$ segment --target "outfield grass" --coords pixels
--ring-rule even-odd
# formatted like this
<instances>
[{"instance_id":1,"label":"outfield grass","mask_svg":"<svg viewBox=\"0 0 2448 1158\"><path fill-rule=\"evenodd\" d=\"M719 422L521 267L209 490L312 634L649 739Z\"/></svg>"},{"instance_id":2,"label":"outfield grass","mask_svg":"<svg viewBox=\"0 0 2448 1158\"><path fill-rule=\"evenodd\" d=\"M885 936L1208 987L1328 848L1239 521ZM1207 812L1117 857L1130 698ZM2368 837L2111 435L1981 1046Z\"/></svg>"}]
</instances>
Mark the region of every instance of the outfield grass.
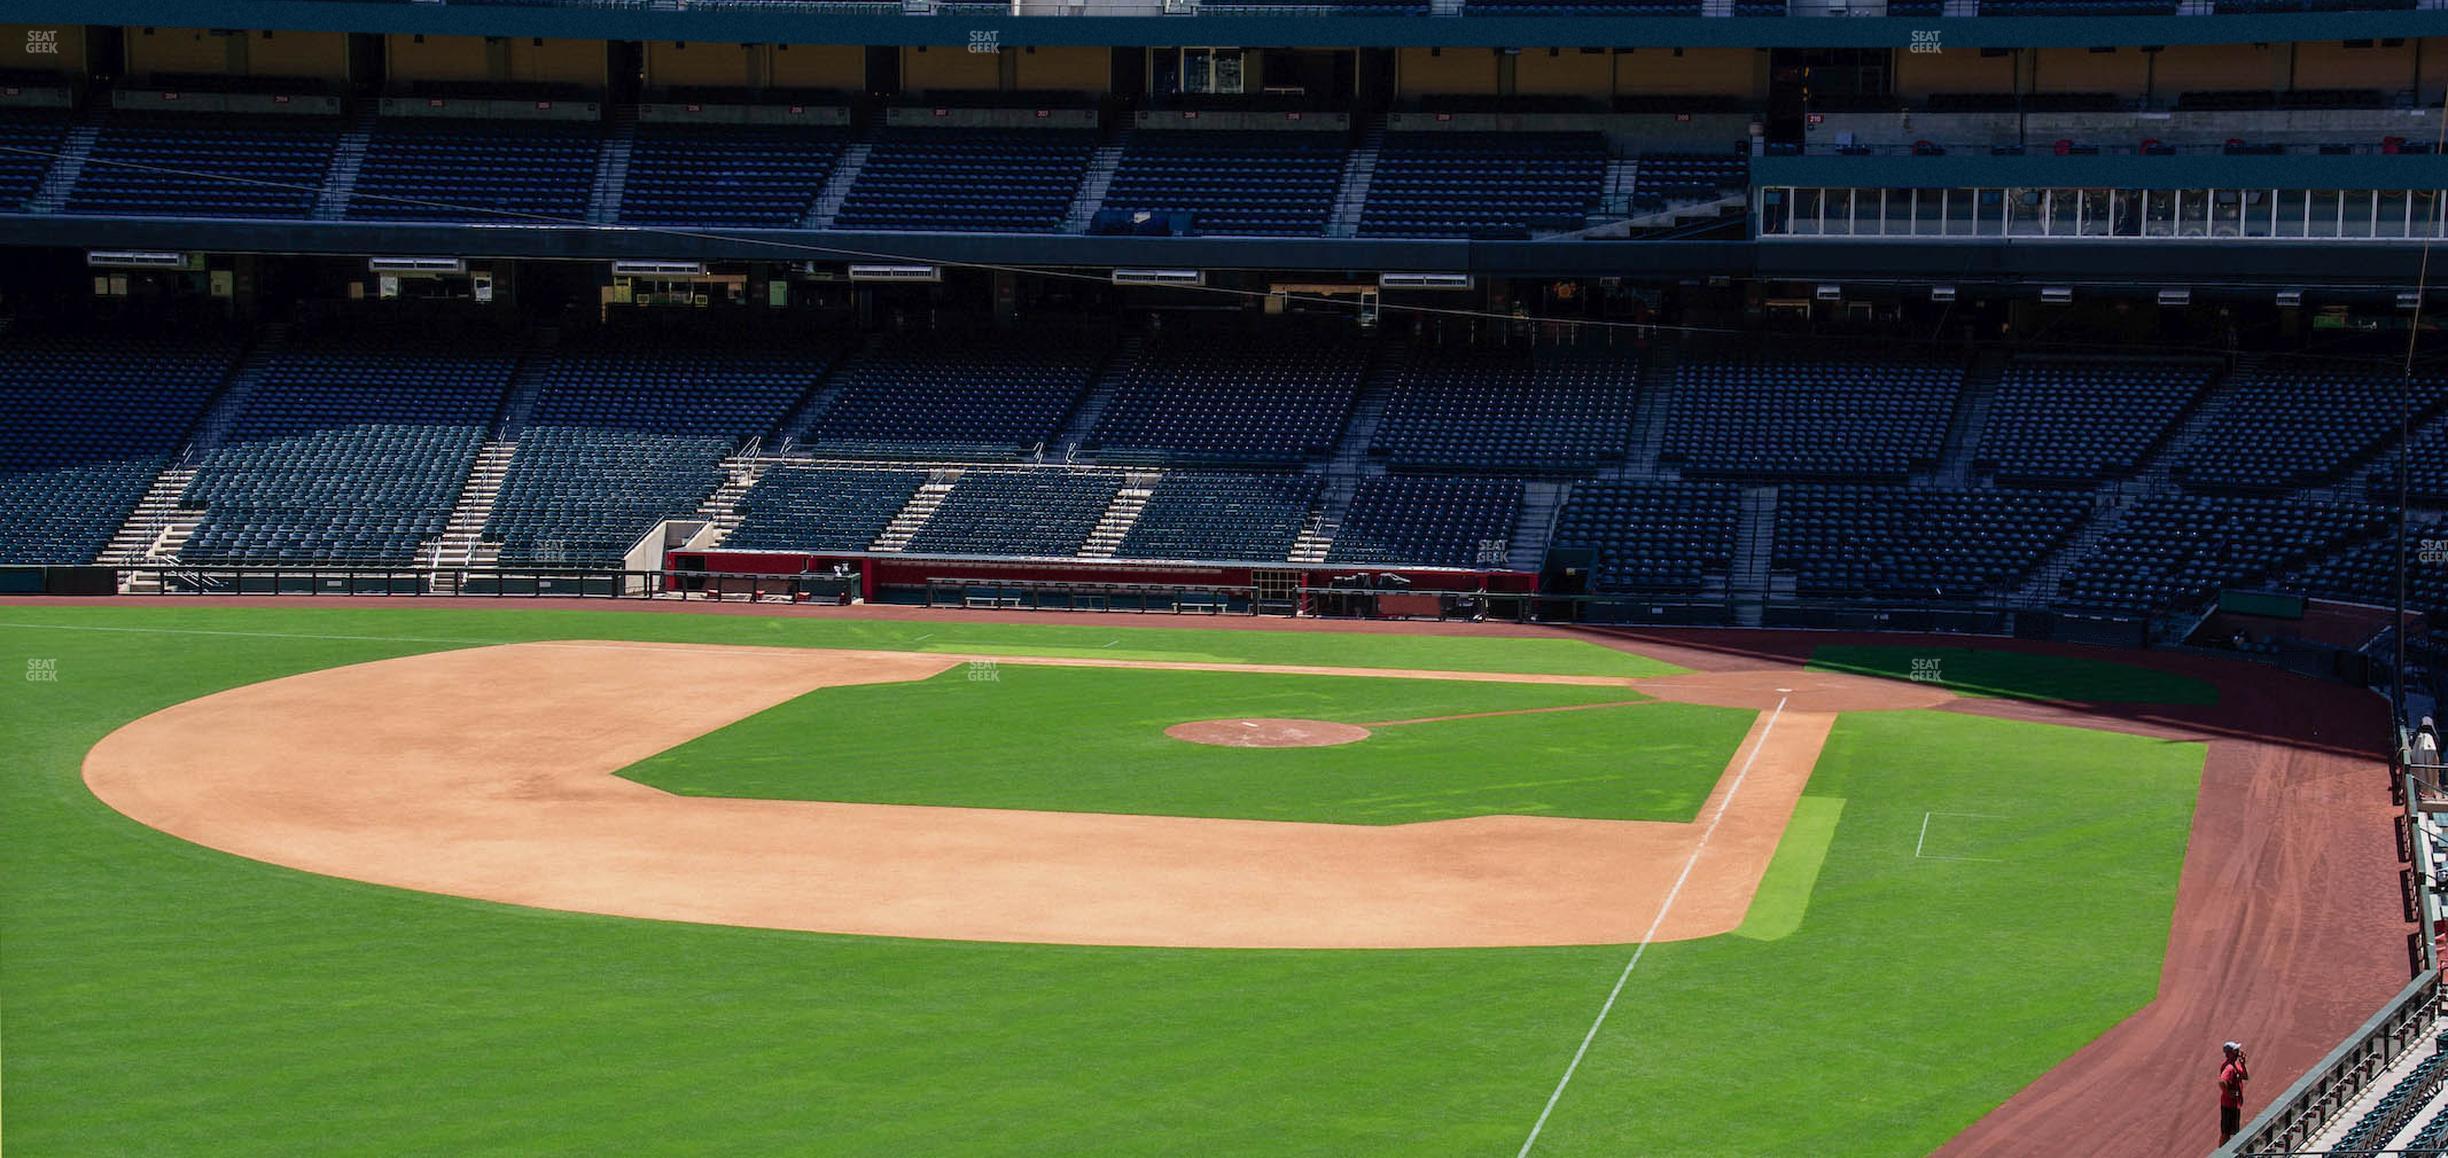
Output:
<instances>
[{"instance_id":1,"label":"outfield grass","mask_svg":"<svg viewBox=\"0 0 2448 1158\"><path fill-rule=\"evenodd\" d=\"M1061 623L1014 625L927 618L892 620L530 608L503 610L490 599L473 608L313 608L286 603L271 616L250 607L0 607L0 625L226 633L230 643L265 633L327 635L443 646L464 646L548 639L588 639L1172 661L1639 677L1679 673L1680 667L1577 639L1377 634L1158 626L1178 619L1151 615L1148 627L1122 629Z\"/></svg>"},{"instance_id":2,"label":"outfield grass","mask_svg":"<svg viewBox=\"0 0 2448 1158\"><path fill-rule=\"evenodd\" d=\"M1875 645L1833 645L1814 648L1808 665L1811 669L1931 682L1962 695L2109 704L2115 703L2214 704L2218 700L2215 686L2195 678L2141 666L2100 659L1958 647Z\"/></svg>"},{"instance_id":3,"label":"outfield grass","mask_svg":"<svg viewBox=\"0 0 2448 1158\"><path fill-rule=\"evenodd\" d=\"M215 853L129 822L90 797L76 774L86 748L134 717L223 687L451 645L308 635L550 633L483 615L452 623L279 608L174 613L182 630L247 631L243 636L0 628L0 723L13 757L0 770L0 1072L11 1155L162 1154L633 1153L1479 1155L1514 1151L1630 953L1625 947L1375 952L1192 951L977 944L793 934L545 912L333 880ZM1776 941L1733 937L1652 947L1548 1126L1538 1154L1922 1153L2146 999L2155 986L2198 767L2199 747L1944 713L1845 716L1810 793L1844 801L1796 927ZM2017 822L1992 862L1915 860L1915 829L1931 810L2010 812ZM756 621L674 616L577 616L566 635L694 629L727 642ZM7 608L6 620L148 627L154 614ZM1358 651L1385 637L1311 636L1303 646ZM56 660L56 684L20 680L27 659Z\"/></svg>"},{"instance_id":4,"label":"outfield grass","mask_svg":"<svg viewBox=\"0 0 2448 1158\"><path fill-rule=\"evenodd\" d=\"M1727 766L1755 716L1747 711L1655 701L1565 711L1379 726L1366 741L1333 747L1250 749L1193 744L1164 735L1170 724L1217 718L1308 718L1361 724L1570 705L1620 704L1644 698L1617 687L1003 665L984 681L959 668L920 682L820 689L634 765L622 774L668 791L699 795L1379 824L1498 814L1688 821Z\"/></svg>"}]
</instances>

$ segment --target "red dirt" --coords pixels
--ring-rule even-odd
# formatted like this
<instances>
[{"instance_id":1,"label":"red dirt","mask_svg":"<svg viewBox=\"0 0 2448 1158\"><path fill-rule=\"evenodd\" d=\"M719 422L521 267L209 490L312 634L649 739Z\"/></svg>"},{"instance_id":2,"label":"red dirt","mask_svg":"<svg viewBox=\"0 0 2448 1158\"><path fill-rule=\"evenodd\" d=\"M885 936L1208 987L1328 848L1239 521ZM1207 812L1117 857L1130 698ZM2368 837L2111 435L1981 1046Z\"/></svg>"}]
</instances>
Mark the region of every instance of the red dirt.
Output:
<instances>
[{"instance_id":1,"label":"red dirt","mask_svg":"<svg viewBox=\"0 0 2448 1158\"><path fill-rule=\"evenodd\" d=\"M2367 693L2219 658L1976 637L1691 629L1632 629L1414 622L1391 624L1090 613L971 612L890 607L781 609L769 605L588 603L587 608L738 614L809 614L875 619L1018 622L1579 638L1707 672L1798 667L1817 646L1859 643L1979 646L2138 664L2210 680L2223 690L2216 706L2046 705L1967 699L1942 708L2211 741L2157 998L1955 1138L1941 1153L1952 1155L2155 1155L2208 1152L2214 1141L2210 1077L2218 1042L2234 1036L2253 1043L2257 1071L2249 1111L2276 1095L2401 988L2405 973L2384 756L2386 706ZM102 605L255 606L263 597L119 598L83 601ZM315 599L315 605L380 606L470 605L450 599ZM0 604L60 605L62 600L0 597Z\"/></svg>"},{"instance_id":2,"label":"red dirt","mask_svg":"<svg viewBox=\"0 0 2448 1158\"><path fill-rule=\"evenodd\" d=\"M1244 718L1199 721L1176 724L1165 729L1166 736L1192 743L1241 748L1280 748L1336 746L1364 740L1371 735L1369 728L1357 725L1305 719Z\"/></svg>"},{"instance_id":3,"label":"red dirt","mask_svg":"<svg viewBox=\"0 0 2448 1158\"><path fill-rule=\"evenodd\" d=\"M1716 936L1740 925L1834 717L1793 712L1757 721L1701 814L1724 813L1713 832L1698 824L1508 816L1371 826L674 796L612 775L627 764L816 687L925 678L973 657L845 650L558 641L444 651L300 674L177 704L118 729L87 754L85 780L99 798L130 817L204 846L306 870L400 887L546 908L746 926L955 939L1197 947L1394 948L1626 943ZM1308 669L1003 657L1009 666L1172 666L1274 672ZM1398 677L1584 684L1596 678L1387 670ZM1662 923L1657 910L1688 865L1689 879Z\"/></svg>"}]
</instances>

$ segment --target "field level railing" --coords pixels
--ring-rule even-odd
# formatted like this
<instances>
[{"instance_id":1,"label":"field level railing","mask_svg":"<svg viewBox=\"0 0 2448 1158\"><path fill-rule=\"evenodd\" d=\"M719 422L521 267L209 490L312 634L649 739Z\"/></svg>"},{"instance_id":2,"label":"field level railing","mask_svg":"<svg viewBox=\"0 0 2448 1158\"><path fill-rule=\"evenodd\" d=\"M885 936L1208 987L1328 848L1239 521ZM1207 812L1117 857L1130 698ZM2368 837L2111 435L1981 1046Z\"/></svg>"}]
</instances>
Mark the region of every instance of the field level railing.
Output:
<instances>
[{"instance_id":1,"label":"field level railing","mask_svg":"<svg viewBox=\"0 0 2448 1158\"><path fill-rule=\"evenodd\" d=\"M2428 1045L2430 1032L2439 1021L2441 991L2438 972L2427 971L2404 988L2360 1028L2272 1102L2229 1143L2214 1152L2214 1158L2262 1158L2319 1153L2305 1148L2378 1081L2405 1052ZM2376 1154L2390 1151L2355 1151Z\"/></svg>"}]
</instances>

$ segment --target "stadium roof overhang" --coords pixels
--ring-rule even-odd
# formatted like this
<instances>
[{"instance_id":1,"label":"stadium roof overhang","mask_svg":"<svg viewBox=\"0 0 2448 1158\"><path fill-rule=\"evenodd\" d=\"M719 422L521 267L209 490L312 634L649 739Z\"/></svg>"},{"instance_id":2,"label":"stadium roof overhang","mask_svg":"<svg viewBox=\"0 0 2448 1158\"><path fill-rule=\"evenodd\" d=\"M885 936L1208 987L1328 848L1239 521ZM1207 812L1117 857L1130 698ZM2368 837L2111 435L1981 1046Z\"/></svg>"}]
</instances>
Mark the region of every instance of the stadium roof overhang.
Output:
<instances>
[{"instance_id":1,"label":"stadium roof overhang","mask_svg":"<svg viewBox=\"0 0 2448 1158\"><path fill-rule=\"evenodd\" d=\"M2217 16L1894 18L1481 17L1242 14L1211 11L1188 17L1118 16L1019 16L967 6L937 15L728 8L703 10L498 3L465 4L332 0L127 0L101 8L86 0L0 0L0 24L71 24L707 42L965 46L986 32L1001 46L1292 45L1319 47L1823 47L1961 49L2121 45L2234 44L2448 35L2448 10L2317 12Z\"/></svg>"}]
</instances>

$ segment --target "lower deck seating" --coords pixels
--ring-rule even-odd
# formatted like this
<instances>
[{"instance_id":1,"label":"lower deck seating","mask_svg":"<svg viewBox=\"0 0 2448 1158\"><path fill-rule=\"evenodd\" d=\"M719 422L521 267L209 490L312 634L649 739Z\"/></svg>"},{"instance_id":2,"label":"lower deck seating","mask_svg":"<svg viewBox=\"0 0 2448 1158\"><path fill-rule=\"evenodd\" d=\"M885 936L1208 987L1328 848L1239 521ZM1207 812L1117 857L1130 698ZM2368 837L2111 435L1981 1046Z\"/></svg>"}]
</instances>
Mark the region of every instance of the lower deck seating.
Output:
<instances>
[{"instance_id":1,"label":"lower deck seating","mask_svg":"<svg viewBox=\"0 0 2448 1158\"><path fill-rule=\"evenodd\" d=\"M1961 388L1964 368L1952 362L1900 357L1837 356L1800 358L1783 354L1683 358L1677 368L1677 391L1667 417L1661 450L1663 461L1680 465L1686 474L1899 481L1913 471L1933 467L1941 453Z\"/></svg>"},{"instance_id":2,"label":"lower deck seating","mask_svg":"<svg viewBox=\"0 0 2448 1158\"><path fill-rule=\"evenodd\" d=\"M1575 484L1559 516L1550 548L1554 551L1593 553L1588 586L1594 592L1697 594L1730 572L1738 534L1740 495L1735 488L1718 484L1670 482L1593 481Z\"/></svg>"},{"instance_id":3,"label":"lower deck seating","mask_svg":"<svg viewBox=\"0 0 2448 1158\"><path fill-rule=\"evenodd\" d=\"M2233 389L2190 454L2174 466L2177 479L2193 487L2259 489L2307 486L2330 480L2354 462L2393 441L2398 427L2401 402L2411 407L2418 422L2448 397L2448 380L2426 376L2407 381L2395 375L2287 365L2273 362Z\"/></svg>"},{"instance_id":4,"label":"lower deck seating","mask_svg":"<svg viewBox=\"0 0 2448 1158\"><path fill-rule=\"evenodd\" d=\"M742 499L740 523L721 544L728 550L862 551L869 547L930 475L925 469L867 468L786 464L771 468Z\"/></svg>"},{"instance_id":5,"label":"lower deck seating","mask_svg":"<svg viewBox=\"0 0 2448 1158\"><path fill-rule=\"evenodd\" d=\"M2005 369L1979 439L1974 463L2004 482L2077 485L2130 474L2198 401L2215 374L2215 365L2205 361L2117 359L2018 359Z\"/></svg>"},{"instance_id":6,"label":"lower deck seating","mask_svg":"<svg viewBox=\"0 0 2448 1158\"><path fill-rule=\"evenodd\" d=\"M1794 572L1797 592L1805 596L1959 600L2012 593L2050 553L2067 541L2092 509L2090 496L2041 492L1979 491L1952 492L1902 487L1838 486L1787 486L1778 491L1772 568Z\"/></svg>"},{"instance_id":7,"label":"lower deck seating","mask_svg":"<svg viewBox=\"0 0 2448 1158\"><path fill-rule=\"evenodd\" d=\"M1123 558L1222 561L1284 561L1317 502L1322 486L1322 476L1308 472L1273 474L1170 471L1161 477L1117 553Z\"/></svg>"},{"instance_id":8,"label":"lower deck seating","mask_svg":"<svg viewBox=\"0 0 2448 1158\"><path fill-rule=\"evenodd\" d=\"M1495 569L1507 567L1511 541L1519 519L1523 488L1518 480L1468 477L1386 475L1362 478L1326 556L1328 563Z\"/></svg>"},{"instance_id":9,"label":"lower deck seating","mask_svg":"<svg viewBox=\"0 0 2448 1158\"><path fill-rule=\"evenodd\" d=\"M1623 459L1628 453L1637 389L1637 364L1633 350L1548 348L1532 351L1419 351L1389 375L1391 394L1369 452L1400 466L1477 467L1551 471L1583 470Z\"/></svg>"},{"instance_id":10,"label":"lower deck seating","mask_svg":"<svg viewBox=\"0 0 2448 1158\"><path fill-rule=\"evenodd\" d=\"M840 393L804 437L821 454L863 456L1012 456L1051 441L1082 395L1102 358L1102 342L1076 336L974 335L925 334L882 337L843 361L836 373Z\"/></svg>"},{"instance_id":11,"label":"lower deck seating","mask_svg":"<svg viewBox=\"0 0 2448 1158\"><path fill-rule=\"evenodd\" d=\"M2154 611L2193 607L2222 587L2257 584L2383 531L2390 519L2381 508L2359 504L2283 498L2154 494L2136 500L2099 544L2070 570L2064 598L2072 605L2128 611Z\"/></svg>"},{"instance_id":12,"label":"lower deck seating","mask_svg":"<svg viewBox=\"0 0 2448 1158\"><path fill-rule=\"evenodd\" d=\"M906 547L911 554L1067 557L1076 554L1120 488L1124 477L1120 472L1059 469L1019 470L979 469L963 472L933 515Z\"/></svg>"},{"instance_id":13,"label":"lower deck seating","mask_svg":"<svg viewBox=\"0 0 2448 1158\"><path fill-rule=\"evenodd\" d=\"M484 533L501 544L503 562L607 563L616 561L659 520L691 515L726 478L720 460L747 440L765 433L824 374L830 348L743 340L713 343L642 332L601 334L574 341L536 367L537 397Z\"/></svg>"},{"instance_id":14,"label":"lower deck seating","mask_svg":"<svg viewBox=\"0 0 2448 1158\"><path fill-rule=\"evenodd\" d=\"M371 335L361 338L301 342L271 358L224 443L197 456L197 475L180 502L205 509L205 515L180 556L188 561L318 561L412 564L422 545L440 534L506 390L514 359L506 347Z\"/></svg>"},{"instance_id":15,"label":"lower deck seating","mask_svg":"<svg viewBox=\"0 0 2448 1158\"><path fill-rule=\"evenodd\" d=\"M0 347L0 438L0 563L73 565L93 562L157 474L168 464L227 372L233 347L219 339L188 341L114 332L97 334L13 335Z\"/></svg>"},{"instance_id":16,"label":"lower deck seating","mask_svg":"<svg viewBox=\"0 0 2448 1158\"><path fill-rule=\"evenodd\" d=\"M1353 343L1332 341L1267 343L1223 336L1155 340L1117 364L1107 378L1114 392L1085 443L1105 459L1290 462L1321 456L1335 448L1360 387L1367 351Z\"/></svg>"}]
</instances>

